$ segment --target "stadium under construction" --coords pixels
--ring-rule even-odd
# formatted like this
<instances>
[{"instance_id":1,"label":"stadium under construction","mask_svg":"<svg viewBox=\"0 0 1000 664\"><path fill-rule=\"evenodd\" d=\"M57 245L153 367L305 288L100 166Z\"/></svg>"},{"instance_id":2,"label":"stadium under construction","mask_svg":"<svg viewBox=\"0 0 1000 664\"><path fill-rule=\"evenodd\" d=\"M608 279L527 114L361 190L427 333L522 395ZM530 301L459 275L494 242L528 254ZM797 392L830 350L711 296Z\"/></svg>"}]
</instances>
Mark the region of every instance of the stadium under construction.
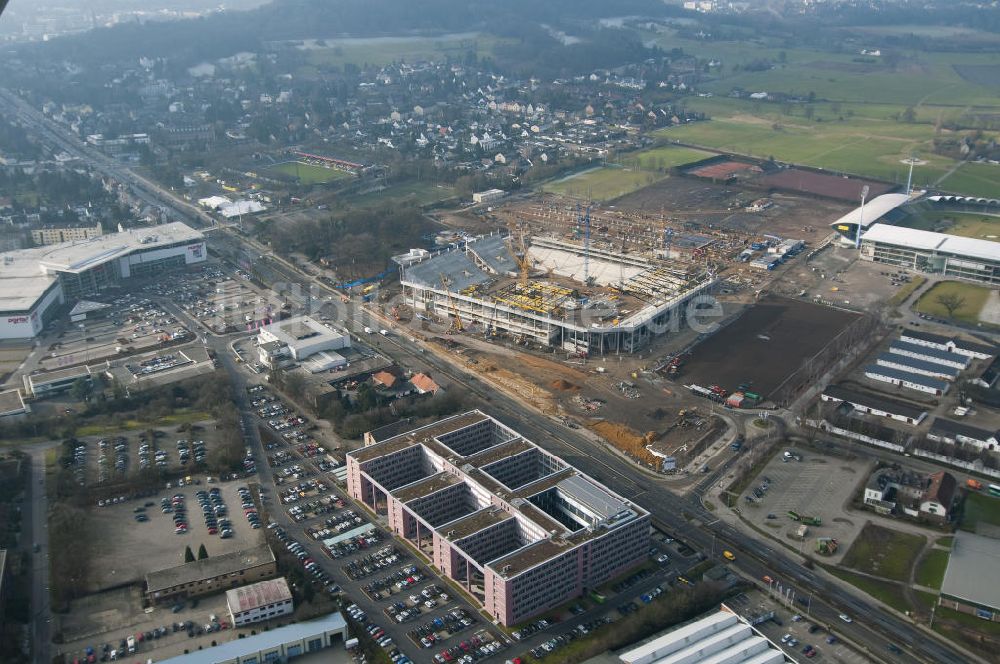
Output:
<instances>
[{"instance_id":1,"label":"stadium under construction","mask_svg":"<svg viewBox=\"0 0 1000 664\"><path fill-rule=\"evenodd\" d=\"M699 265L611 251L561 239L495 233L466 241L452 248L414 261L400 261L400 277L404 299L414 310L450 320L452 331L475 326L488 338L505 337L522 344L532 343L559 348L580 355L635 352L659 335L678 328L691 300L711 289L715 277Z\"/></svg>"}]
</instances>

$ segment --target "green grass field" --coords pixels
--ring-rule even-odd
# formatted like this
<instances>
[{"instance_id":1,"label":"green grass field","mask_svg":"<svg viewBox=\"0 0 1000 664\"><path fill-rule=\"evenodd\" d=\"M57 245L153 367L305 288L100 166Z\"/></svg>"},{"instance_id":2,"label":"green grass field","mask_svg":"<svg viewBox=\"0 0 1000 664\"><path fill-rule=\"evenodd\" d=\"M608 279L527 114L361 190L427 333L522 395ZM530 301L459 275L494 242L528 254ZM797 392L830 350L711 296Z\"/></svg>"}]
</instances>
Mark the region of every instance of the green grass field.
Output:
<instances>
[{"instance_id":1,"label":"green grass field","mask_svg":"<svg viewBox=\"0 0 1000 664\"><path fill-rule=\"evenodd\" d=\"M456 193L454 187L437 184L416 182L390 186L380 191L351 196L344 200L351 205L360 208L370 208L382 205L396 205L405 204L420 207L433 204L454 197Z\"/></svg>"},{"instance_id":2,"label":"green grass field","mask_svg":"<svg viewBox=\"0 0 1000 664\"><path fill-rule=\"evenodd\" d=\"M988 621L981 619L976 616L958 612L946 607L938 607L936 613L936 617L942 619L955 622L978 631L990 634L995 637L1000 637L1000 623Z\"/></svg>"},{"instance_id":3,"label":"green grass field","mask_svg":"<svg viewBox=\"0 0 1000 664\"><path fill-rule=\"evenodd\" d=\"M630 168L654 172L665 172L669 169L705 159L715 154L710 152L677 146L667 145L622 155L618 162Z\"/></svg>"},{"instance_id":4,"label":"green grass field","mask_svg":"<svg viewBox=\"0 0 1000 664\"><path fill-rule=\"evenodd\" d=\"M926 278L919 275L915 275L912 280L903 286L889 299L888 303L892 306L898 306L904 302L918 289L926 283Z\"/></svg>"},{"instance_id":5,"label":"green grass field","mask_svg":"<svg viewBox=\"0 0 1000 664\"><path fill-rule=\"evenodd\" d=\"M302 185L323 184L337 180L353 177L348 173L331 168L300 162L286 162L269 167L269 171L297 178Z\"/></svg>"},{"instance_id":6,"label":"green grass field","mask_svg":"<svg viewBox=\"0 0 1000 664\"><path fill-rule=\"evenodd\" d=\"M860 589L871 596L901 612L911 611L911 606L907 600L902 587L890 582L876 580L837 568L829 568L829 572Z\"/></svg>"},{"instance_id":7,"label":"green grass field","mask_svg":"<svg viewBox=\"0 0 1000 664\"><path fill-rule=\"evenodd\" d=\"M963 164L953 173L940 182L939 187L944 190L962 194L987 197L997 197L1000 193L1000 166L981 163L970 162Z\"/></svg>"},{"instance_id":8,"label":"green grass field","mask_svg":"<svg viewBox=\"0 0 1000 664\"><path fill-rule=\"evenodd\" d=\"M208 421L212 419L212 415L204 411L188 411L187 410L157 418L154 422L134 419L128 419L119 424L86 424L77 428L76 435L81 436L90 436L101 435L126 430L135 430L153 427L162 427Z\"/></svg>"},{"instance_id":9,"label":"green grass field","mask_svg":"<svg viewBox=\"0 0 1000 664\"><path fill-rule=\"evenodd\" d=\"M558 180L547 183L542 187L542 191L573 197L604 201L614 199L642 188L661 180L664 176L651 171L635 170L609 166L595 168Z\"/></svg>"},{"instance_id":10,"label":"green grass field","mask_svg":"<svg viewBox=\"0 0 1000 664\"><path fill-rule=\"evenodd\" d=\"M935 230L953 235L982 239L997 240L1000 236L1000 215L989 215L972 212L927 211L920 213L918 217L911 217L908 221L907 226L926 230Z\"/></svg>"},{"instance_id":11,"label":"green grass field","mask_svg":"<svg viewBox=\"0 0 1000 664\"><path fill-rule=\"evenodd\" d=\"M976 527L979 522L1000 527L1000 498L995 498L984 494L968 493L964 502L963 513L961 524L962 531L976 532Z\"/></svg>"},{"instance_id":12,"label":"green grass field","mask_svg":"<svg viewBox=\"0 0 1000 664\"><path fill-rule=\"evenodd\" d=\"M936 185L946 191L981 196L1000 196L1000 166L976 163L962 164L950 174L957 161L934 153L934 139L950 135L948 129L937 130L937 124L956 120L963 126L975 126L974 113L1000 113L1000 85L980 85L962 78L956 65L1000 65L1000 54L972 53L901 51L898 63L876 58L861 58L857 52L834 53L804 48L786 49L764 37L748 34L740 42L692 41L669 31L642 34L665 48L681 48L688 53L722 62L712 71L713 79L698 88L715 96L688 99L688 108L708 114L712 121L661 130L662 137L695 145L761 157L773 156L780 160L905 183L907 167L899 162L914 153L929 163L914 169L914 185ZM817 100L812 104L783 104L728 97L734 87L749 92L783 93ZM913 108L915 122L899 122L898 118L908 108ZM771 66L762 69L746 67L769 59ZM806 117L806 106L811 106L812 117Z\"/></svg>"},{"instance_id":13,"label":"green grass field","mask_svg":"<svg viewBox=\"0 0 1000 664\"><path fill-rule=\"evenodd\" d=\"M841 564L861 572L896 581L909 582L911 568L924 542L922 537L877 526L869 523L863 529L843 559Z\"/></svg>"},{"instance_id":14,"label":"green grass field","mask_svg":"<svg viewBox=\"0 0 1000 664\"><path fill-rule=\"evenodd\" d=\"M921 296L914 306L916 311L940 318L950 318L947 309L938 302L937 298L943 295L957 295L965 299L965 304L955 312L954 319L971 324L979 323L981 312L990 294L989 288L972 284L953 281L945 281L936 284Z\"/></svg>"},{"instance_id":15,"label":"green grass field","mask_svg":"<svg viewBox=\"0 0 1000 664\"><path fill-rule=\"evenodd\" d=\"M731 117L718 117L709 121L660 130L659 136L685 143L763 158L772 157L784 161L905 183L909 167L901 161L916 151L927 164L914 168L914 186L928 186L943 176L954 163L951 159L929 153L928 142L933 136L931 127L897 123L892 121L858 118L843 122L813 123L802 117L772 117L744 114L738 114ZM995 184L996 189L1000 194L1000 184Z\"/></svg>"},{"instance_id":16,"label":"green grass field","mask_svg":"<svg viewBox=\"0 0 1000 664\"><path fill-rule=\"evenodd\" d=\"M950 556L950 552L937 549L933 549L928 551L920 563L916 571L915 580L917 584L936 589L940 589L948 562Z\"/></svg>"},{"instance_id":17,"label":"green grass field","mask_svg":"<svg viewBox=\"0 0 1000 664\"><path fill-rule=\"evenodd\" d=\"M901 51L898 64L877 57L864 62L857 52L835 53L804 48L787 49L751 34L732 42L687 39L669 31L643 34L666 49L681 48L687 53L721 61L722 67L714 71L718 78L700 87L715 94L727 94L734 86L753 91L758 90L806 95L811 91L820 99L880 104L954 107L968 105L993 107L1000 106L998 86L980 86L963 79L952 67L957 64L997 64L1000 60L995 53L973 53ZM760 71L750 71L743 65L765 59L770 60L774 66Z\"/></svg>"}]
</instances>

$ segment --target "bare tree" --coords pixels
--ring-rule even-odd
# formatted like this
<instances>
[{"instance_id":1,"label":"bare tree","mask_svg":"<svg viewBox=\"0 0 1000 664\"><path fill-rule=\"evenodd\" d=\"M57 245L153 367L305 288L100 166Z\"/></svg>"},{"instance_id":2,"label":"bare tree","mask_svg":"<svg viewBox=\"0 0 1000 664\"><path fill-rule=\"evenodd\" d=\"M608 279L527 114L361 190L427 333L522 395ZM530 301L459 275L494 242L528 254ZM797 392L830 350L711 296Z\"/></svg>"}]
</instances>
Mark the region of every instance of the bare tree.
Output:
<instances>
[{"instance_id":1,"label":"bare tree","mask_svg":"<svg viewBox=\"0 0 1000 664\"><path fill-rule=\"evenodd\" d=\"M954 318L955 313L959 310L965 307L967 302L966 298L956 293L945 292L936 296L935 301L940 305L945 308L948 313L949 318Z\"/></svg>"}]
</instances>

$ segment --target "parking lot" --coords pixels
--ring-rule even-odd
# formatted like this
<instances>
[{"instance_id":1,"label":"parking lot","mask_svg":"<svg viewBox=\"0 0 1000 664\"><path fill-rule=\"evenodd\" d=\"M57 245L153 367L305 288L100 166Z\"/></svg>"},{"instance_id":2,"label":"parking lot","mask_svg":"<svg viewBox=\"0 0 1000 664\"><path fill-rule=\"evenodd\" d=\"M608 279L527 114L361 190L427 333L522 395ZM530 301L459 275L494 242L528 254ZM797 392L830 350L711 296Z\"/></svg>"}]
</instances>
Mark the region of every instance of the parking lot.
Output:
<instances>
[{"instance_id":1,"label":"parking lot","mask_svg":"<svg viewBox=\"0 0 1000 664\"><path fill-rule=\"evenodd\" d=\"M824 560L838 563L863 526L863 520L847 513L845 508L861 482L867 481L870 463L858 460L849 460L791 448L782 448L740 498L744 516L771 536L797 545L805 552L814 550L816 537L833 538L839 543L838 551ZM804 540L797 536L796 531L804 525L809 530ZM819 519L820 525L809 524L810 518ZM793 518L789 512L799 515L799 521Z\"/></svg>"},{"instance_id":2,"label":"parking lot","mask_svg":"<svg viewBox=\"0 0 1000 664\"><path fill-rule=\"evenodd\" d=\"M98 486L115 483L134 478L143 471L154 470L166 473L179 471L202 476L199 466L215 443L217 432L212 421L191 424L185 431L179 431L177 426L154 429L154 436L150 439L146 431L123 430L118 432L110 431L103 435L79 437L74 452L74 472L77 482L84 486Z\"/></svg>"},{"instance_id":3,"label":"parking lot","mask_svg":"<svg viewBox=\"0 0 1000 664\"><path fill-rule=\"evenodd\" d=\"M732 608L748 619L774 612L776 618L756 625L757 629L777 647L783 650L795 661L802 661L807 658L819 662L831 662L839 664L866 664L872 660L844 644L838 635L836 626L819 624L811 620L804 607L788 605L769 596L766 591L755 590L740 595L725 602ZM810 656L802 651L811 645L815 653Z\"/></svg>"},{"instance_id":4,"label":"parking lot","mask_svg":"<svg viewBox=\"0 0 1000 664\"><path fill-rule=\"evenodd\" d=\"M211 331L220 334L243 330L277 318L283 303L274 298L273 292L260 289L251 284L246 273L238 271L234 273L219 271L210 281L193 280L169 287L157 293L174 301L190 316Z\"/></svg>"},{"instance_id":5,"label":"parking lot","mask_svg":"<svg viewBox=\"0 0 1000 664\"><path fill-rule=\"evenodd\" d=\"M252 529L243 514L237 488L244 485L242 481L225 482L208 486L203 475L199 485L160 491L146 498L139 498L101 507L93 506L88 514L94 541L101 544L100 553L90 574L94 591L132 582L141 582L147 572L183 564L185 547L190 546L195 553L203 543L210 556L255 547L263 543L262 531ZM211 535L195 493L218 487L221 501L226 505L232 525L233 536L223 540L220 530ZM170 512L164 513L161 502L165 497L169 504L173 496L182 496L186 511L187 532L176 533L175 518L179 511L172 507ZM139 522L135 518L143 514L147 520Z\"/></svg>"},{"instance_id":6,"label":"parking lot","mask_svg":"<svg viewBox=\"0 0 1000 664\"><path fill-rule=\"evenodd\" d=\"M149 297L134 293L123 293L99 298L108 308L90 316L85 320L68 326L46 347L46 352L39 362L39 368L49 371L86 362L90 363L127 353L134 353L151 350L163 343L181 341L192 338L192 333L186 326Z\"/></svg>"}]
</instances>

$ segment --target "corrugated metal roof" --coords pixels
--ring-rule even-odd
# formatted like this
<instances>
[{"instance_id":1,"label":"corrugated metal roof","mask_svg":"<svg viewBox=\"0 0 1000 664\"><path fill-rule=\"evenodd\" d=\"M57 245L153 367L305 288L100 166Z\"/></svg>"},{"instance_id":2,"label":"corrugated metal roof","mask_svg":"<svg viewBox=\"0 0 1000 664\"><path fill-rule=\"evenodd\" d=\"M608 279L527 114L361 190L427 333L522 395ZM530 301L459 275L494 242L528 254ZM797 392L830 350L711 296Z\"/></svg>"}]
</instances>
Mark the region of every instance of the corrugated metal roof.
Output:
<instances>
[{"instance_id":1,"label":"corrugated metal roof","mask_svg":"<svg viewBox=\"0 0 1000 664\"><path fill-rule=\"evenodd\" d=\"M865 367L865 374L879 375L898 380L904 381L942 391L946 391L949 386L947 382L929 377L920 375L905 371L883 366L875 365L869 365Z\"/></svg>"},{"instance_id":2,"label":"corrugated metal roof","mask_svg":"<svg viewBox=\"0 0 1000 664\"><path fill-rule=\"evenodd\" d=\"M922 358L927 358L931 361L952 362L967 366L971 360L968 356L948 351L940 350L927 346L905 342L900 340L890 342L890 351L898 354L906 352L918 354Z\"/></svg>"},{"instance_id":3,"label":"corrugated metal roof","mask_svg":"<svg viewBox=\"0 0 1000 664\"><path fill-rule=\"evenodd\" d=\"M939 375L954 377L958 376L960 370L952 366L942 364L895 353L890 352L888 353L880 353L877 357L877 361L880 363L886 362L924 371L932 371Z\"/></svg>"}]
</instances>

